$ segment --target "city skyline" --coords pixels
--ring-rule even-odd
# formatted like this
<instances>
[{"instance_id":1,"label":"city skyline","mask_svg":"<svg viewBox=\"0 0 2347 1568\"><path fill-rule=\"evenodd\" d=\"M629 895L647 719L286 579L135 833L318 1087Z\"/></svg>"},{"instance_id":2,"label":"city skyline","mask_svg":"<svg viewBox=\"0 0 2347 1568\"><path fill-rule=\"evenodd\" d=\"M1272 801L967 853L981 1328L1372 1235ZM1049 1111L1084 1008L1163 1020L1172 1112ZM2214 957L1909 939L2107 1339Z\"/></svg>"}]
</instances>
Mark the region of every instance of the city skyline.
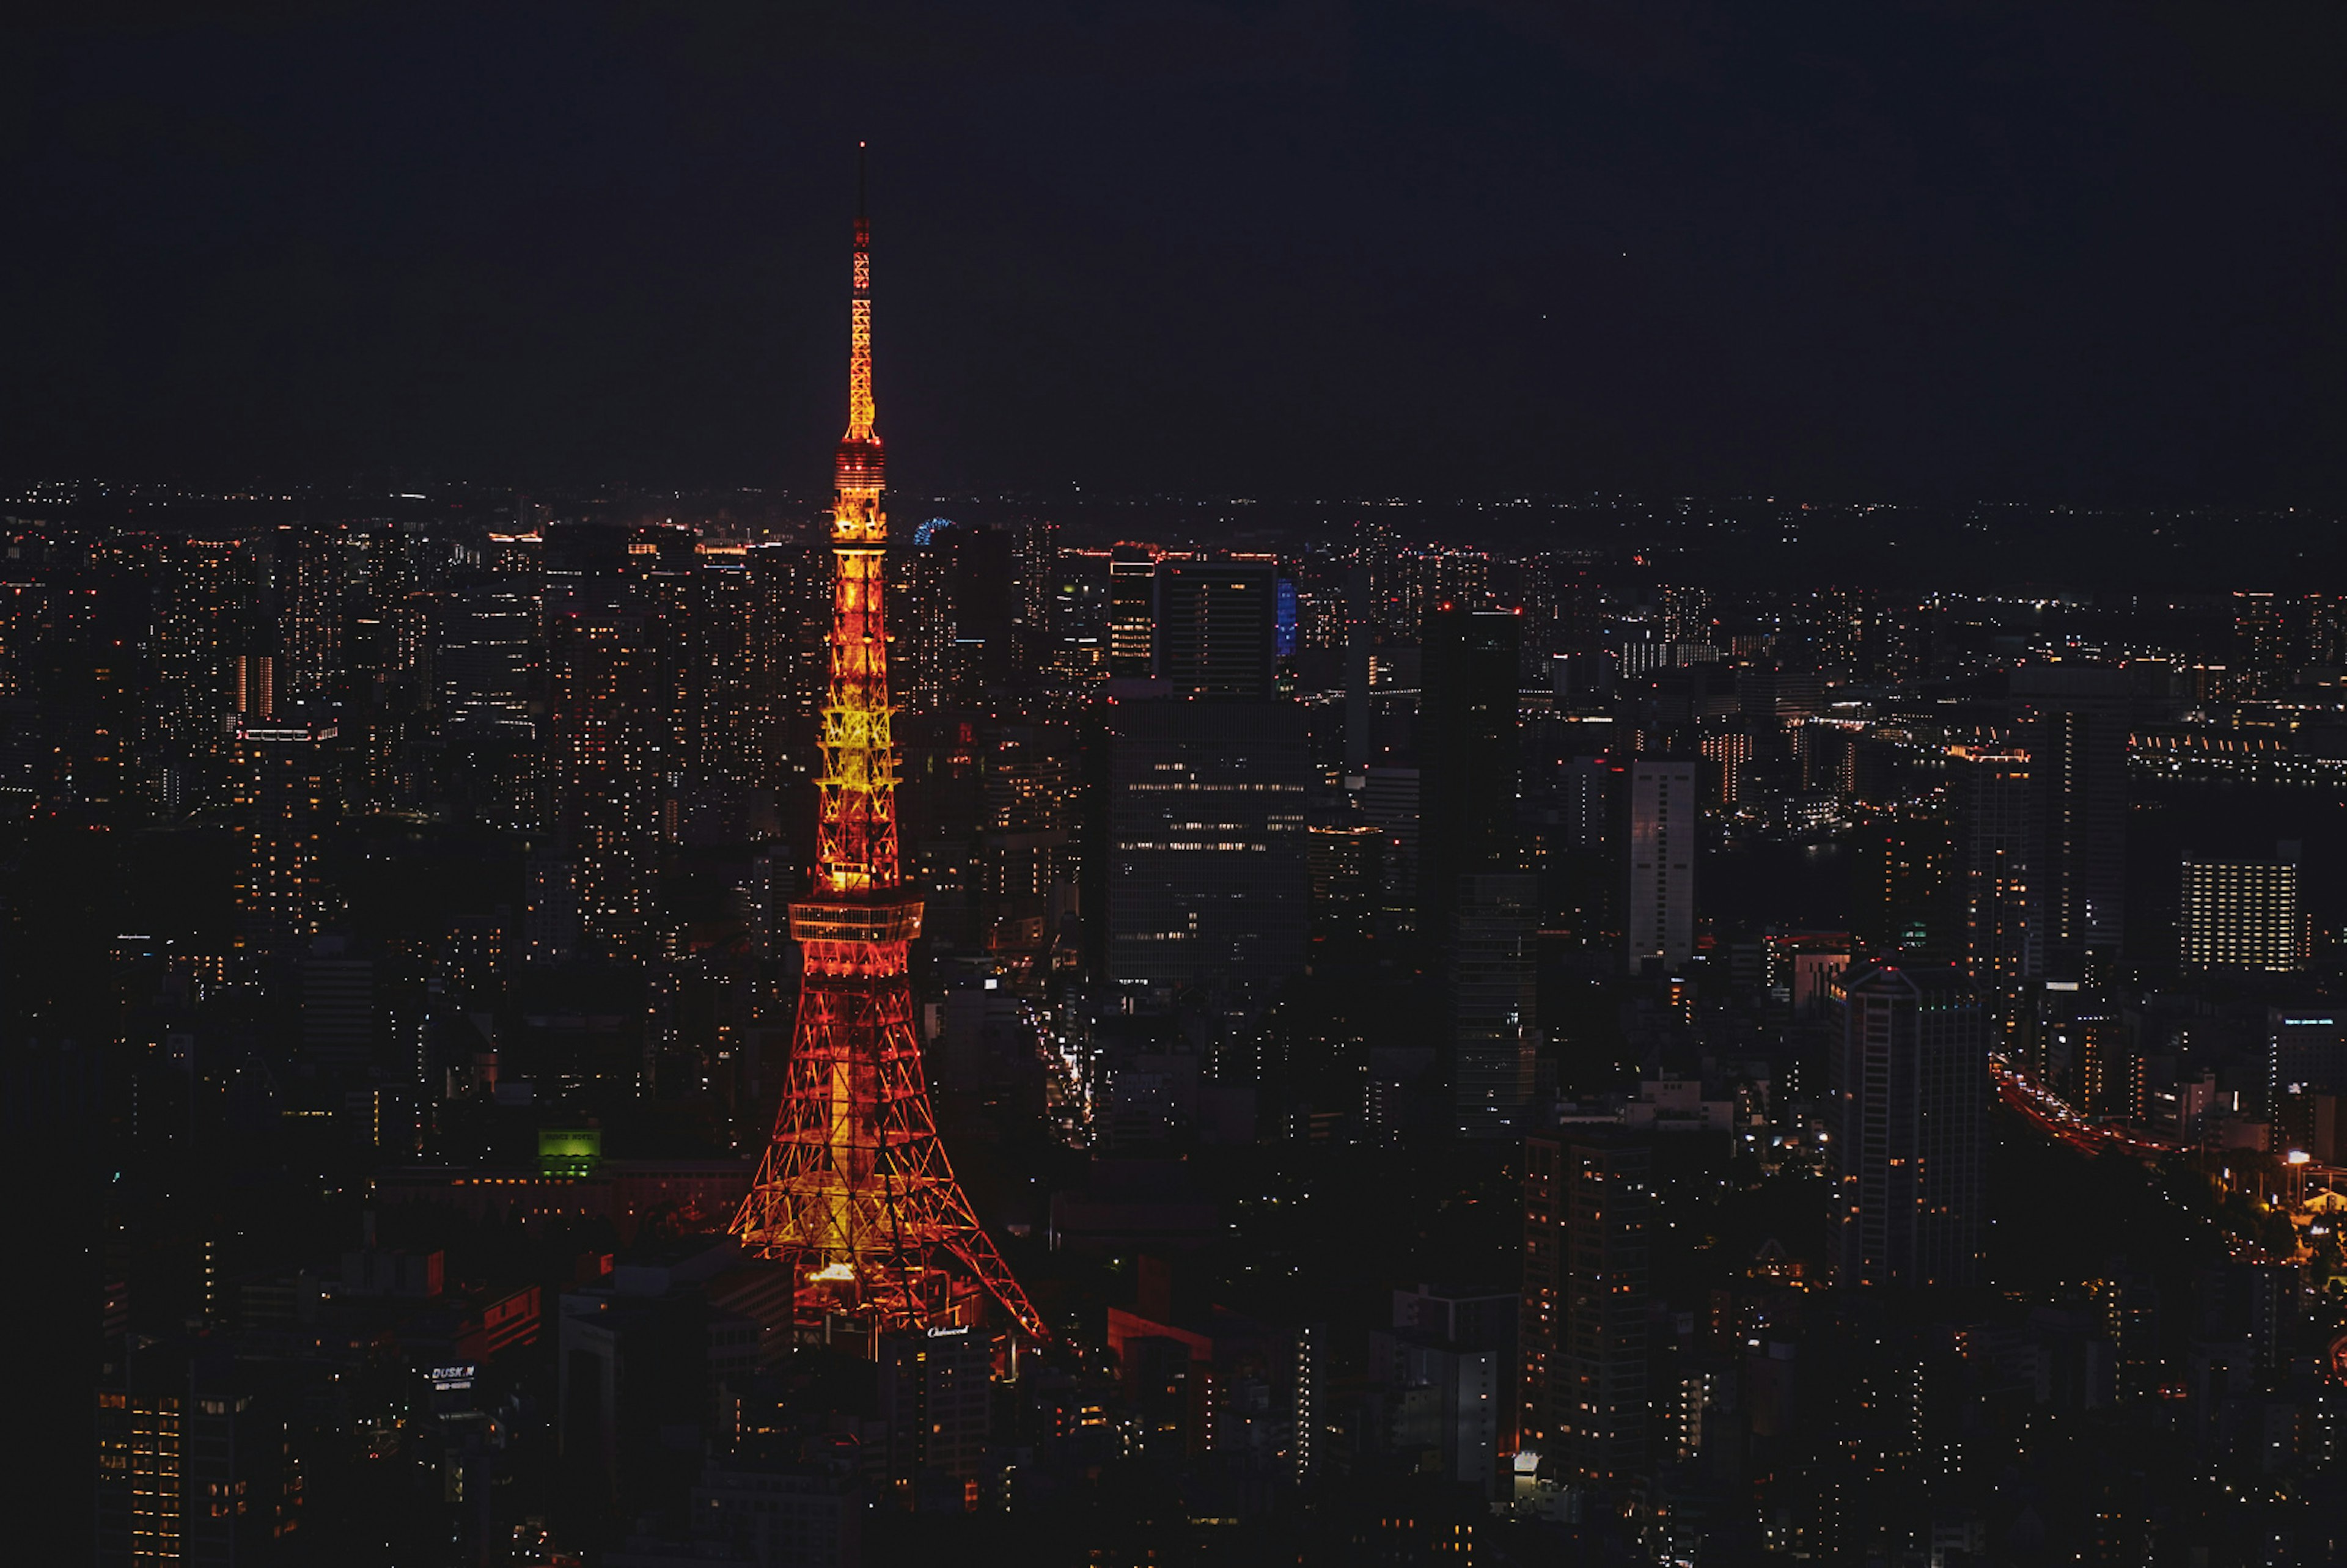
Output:
<instances>
[{"instance_id":1,"label":"city skyline","mask_svg":"<svg viewBox=\"0 0 2347 1568\"><path fill-rule=\"evenodd\" d=\"M1 259L0 464L0 1137L22 1235L28 1537L98 1568L888 1568L1821 1563L1863 1568L2259 1568L2347 1555L2347 481L2336 190L2347 30L2301 8L1525 6L1504 0L784 9L741 4L425 12L352 5L112 10L38 24L1 66L0 208L33 216Z\"/></svg>"}]
</instances>

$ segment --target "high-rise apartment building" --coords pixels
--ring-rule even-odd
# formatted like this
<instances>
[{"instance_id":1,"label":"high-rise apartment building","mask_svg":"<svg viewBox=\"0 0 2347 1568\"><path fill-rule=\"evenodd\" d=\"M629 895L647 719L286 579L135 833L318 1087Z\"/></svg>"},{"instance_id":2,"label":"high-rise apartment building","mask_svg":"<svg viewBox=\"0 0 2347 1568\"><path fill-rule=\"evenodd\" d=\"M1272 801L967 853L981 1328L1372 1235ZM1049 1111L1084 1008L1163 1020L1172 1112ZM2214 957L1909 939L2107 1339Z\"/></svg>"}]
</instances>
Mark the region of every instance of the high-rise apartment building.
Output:
<instances>
[{"instance_id":1,"label":"high-rise apartment building","mask_svg":"<svg viewBox=\"0 0 2347 1568\"><path fill-rule=\"evenodd\" d=\"M1310 770L1300 715L1286 703L1166 700L1118 701L1108 713L1108 841L1104 847L1108 975L1119 987L1176 989L1203 983L1222 989L1235 1007L1260 1006L1305 961L1309 905L1305 799Z\"/></svg>"},{"instance_id":2,"label":"high-rise apartment building","mask_svg":"<svg viewBox=\"0 0 2347 1568\"><path fill-rule=\"evenodd\" d=\"M1469 610L1481 608L1490 601L1491 558L1481 550L1433 548L1402 549L1392 559L1388 577L1393 612L1398 623L1389 630L1402 635L1423 625L1427 618L1445 604Z\"/></svg>"},{"instance_id":3,"label":"high-rise apartment building","mask_svg":"<svg viewBox=\"0 0 2347 1568\"><path fill-rule=\"evenodd\" d=\"M627 609L576 599L551 615L549 734L559 835L576 867L577 903L581 947L589 955L620 958L637 952L644 937L646 884L660 828L655 714L657 663L643 644L642 620Z\"/></svg>"},{"instance_id":4,"label":"high-rise apartment building","mask_svg":"<svg viewBox=\"0 0 2347 1568\"><path fill-rule=\"evenodd\" d=\"M1853 930L1861 942L1880 951L1898 951L1916 959L1950 962L1963 948L1963 883L1957 873L1958 852L1953 824L1942 802L1911 802L1887 812L1859 838L1852 915Z\"/></svg>"},{"instance_id":5,"label":"high-rise apartment building","mask_svg":"<svg viewBox=\"0 0 2347 1568\"><path fill-rule=\"evenodd\" d=\"M323 870L324 835L338 806L333 775L338 729L334 722L271 716L266 703L237 727L235 737L235 788L243 852L236 892L247 945L263 949L305 941L318 932L326 904Z\"/></svg>"},{"instance_id":6,"label":"high-rise apartment building","mask_svg":"<svg viewBox=\"0 0 2347 1568\"><path fill-rule=\"evenodd\" d=\"M2031 921L2030 856L2035 842L2035 804L2027 753L2011 748L1958 748L1949 755L1949 789L1956 857L1956 889L1963 949L1961 963L2002 1020L2013 1016L2011 999L2024 981L2040 972Z\"/></svg>"},{"instance_id":7,"label":"high-rise apartment building","mask_svg":"<svg viewBox=\"0 0 2347 1568\"><path fill-rule=\"evenodd\" d=\"M170 543L160 556L153 631L161 735L164 743L154 788L168 813L216 803L228 769L235 655L245 651L252 634L249 553L239 540L191 538Z\"/></svg>"},{"instance_id":8,"label":"high-rise apartment building","mask_svg":"<svg viewBox=\"0 0 2347 1568\"><path fill-rule=\"evenodd\" d=\"M888 593L903 608L890 635L892 691L906 711L917 713L935 710L949 699L958 637L952 579L953 562L946 548L934 539L923 543L917 533L915 540L892 549L887 557Z\"/></svg>"},{"instance_id":9,"label":"high-rise apartment building","mask_svg":"<svg viewBox=\"0 0 2347 1568\"><path fill-rule=\"evenodd\" d=\"M831 586L827 553L803 547L769 545L747 551L750 629L747 690L756 777L777 783L806 775L814 764L816 719L827 679ZM921 699L925 706L935 702L934 692Z\"/></svg>"},{"instance_id":10,"label":"high-rise apartment building","mask_svg":"<svg viewBox=\"0 0 2347 1568\"><path fill-rule=\"evenodd\" d=\"M2237 591L2234 596L2237 661L2247 675L2253 691L2262 691L2271 686L2288 666L2290 649L2289 603L2270 591Z\"/></svg>"},{"instance_id":11,"label":"high-rise apartment building","mask_svg":"<svg viewBox=\"0 0 2347 1568\"><path fill-rule=\"evenodd\" d=\"M1543 1467L1583 1485L1618 1485L1638 1472L1646 1461L1647 1407L1648 1228L1652 1184L1650 1150L1633 1135L1609 1129L1566 1134L1535 1134L1526 1139L1524 1260L1520 1341L1522 1370L1520 1443L1542 1456Z\"/></svg>"},{"instance_id":12,"label":"high-rise apartment building","mask_svg":"<svg viewBox=\"0 0 2347 1568\"><path fill-rule=\"evenodd\" d=\"M1630 883L1628 901L1628 964L1634 975L1664 970L1686 961L1694 948L1694 868L1699 828L1696 808L1696 764L1688 759L1641 755L1633 761L1630 782Z\"/></svg>"},{"instance_id":13,"label":"high-rise apartment building","mask_svg":"<svg viewBox=\"0 0 2347 1568\"><path fill-rule=\"evenodd\" d=\"M752 639L754 634L753 602L743 548L741 554L712 559L698 572L697 612L701 622L690 650L700 670L694 684L702 709L693 729L695 747L687 765L699 778L756 787L767 783L758 748L757 705Z\"/></svg>"},{"instance_id":14,"label":"high-rise apartment building","mask_svg":"<svg viewBox=\"0 0 2347 1568\"><path fill-rule=\"evenodd\" d=\"M327 695L342 666L349 548L347 529L281 528L276 536L272 575L276 607L277 640L284 664L280 682L288 698L314 699Z\"/></svg>"},{"instance_id":15,"label":"high-rise apartment building","mask_svg":"<svg viewBox=\"0 0 2347 1568\"><path fill-rule=\"evenodd\" d=\"M1988 1085L1983 1010L1972 982L1955 967L1882 962L1860 967L1841 977L1835 989L1841 1009L1841 1035L1831 1059L1830 1102L1838 1276L1844 1285L1906 1287L1969 1286L1977 1282L1983 1240L1983 1173Z\"/></svg>"},{"instance_id":16,"label":"high-rise apartment building","mask_svg":"<svg viewBox=\"0 0 2347 1568\"><path fill-rule=\"evenodd\" d=\"M2299 844L2284 842L2270 859L2255 860L2188 856L2183 860L2179 938L2181 964L2188 970L2240 969L2277 973L2294 972L2304 966L2308 934L2300 897Z\"/></svg>"},{"instance_id":17,"label":"high-rise apartment building","mask_svg":"<svg viewBox=\"0 0 2347 1568\"><path fill-rule=\"evenodd\" d=\"M1668 642L1681 644L1710 644L1714 640L1713 596L1709 590L1697 586L1665 587L1659 593L1662 637Z\"/></svg>"},{"instance_id":18,"label":"high-rise apartment building","mask_svg":"<svg viewBox=\"0 0 2347 1568\"><path fill-rule=\"evenodd\" d=\"M1022 518L1010 527L1013 604L1016 638L1014 662L1021 669L1039 667L1049 659L1057 629L1051 624L1059 553L1058 525L1041 518Z\"/></svg>"}]
</instances>

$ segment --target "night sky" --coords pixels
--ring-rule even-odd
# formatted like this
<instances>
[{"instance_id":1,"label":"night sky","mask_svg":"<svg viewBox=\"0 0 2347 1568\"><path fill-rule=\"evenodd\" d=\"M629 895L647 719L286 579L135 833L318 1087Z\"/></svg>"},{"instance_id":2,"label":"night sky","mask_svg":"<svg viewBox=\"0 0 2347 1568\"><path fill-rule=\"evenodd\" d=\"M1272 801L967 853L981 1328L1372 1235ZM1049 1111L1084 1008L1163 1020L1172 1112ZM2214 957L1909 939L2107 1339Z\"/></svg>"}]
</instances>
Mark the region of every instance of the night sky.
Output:
<instances>
[{"instance_id":1,"label":"night sky","mask_svg":"<svg viewBox=\"0 0 2347 1568\"><path fill-rule=\"evenodd\" d=\"M97 6L0 40L0 474L327 478L360 472L541 485L605 481L819 487L841 417L854 143L871 141L881 424L900 487L1330 495L1681 494L2330 505L2347 499L2347 19L2336 4L1949 4L1521 0L1340 4L579 4Z\"/></svg>"}]
</instances>

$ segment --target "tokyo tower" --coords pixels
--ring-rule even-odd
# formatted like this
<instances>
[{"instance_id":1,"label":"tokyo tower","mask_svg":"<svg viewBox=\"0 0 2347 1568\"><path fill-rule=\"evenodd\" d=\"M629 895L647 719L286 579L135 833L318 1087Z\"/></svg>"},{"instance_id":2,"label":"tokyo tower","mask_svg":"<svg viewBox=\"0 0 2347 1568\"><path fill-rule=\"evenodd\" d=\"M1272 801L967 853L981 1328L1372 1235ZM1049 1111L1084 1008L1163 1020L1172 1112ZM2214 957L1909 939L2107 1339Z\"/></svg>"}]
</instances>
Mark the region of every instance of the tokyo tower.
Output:
<instances>
[{"instance_id":1,"label":"tokyo tower","mask_svg":"<svg viewBox=\"0 0 2347 1568\"><path fill-rule=\"evenodd\" d=\"M803 976L793 1041L772 1142L731 1229L753 1253L784 1262L796 1274L796 1317L809 1325L838 1314L879 1331L974 1324L989 1296L1030 1337L1049 1335L962 1194L937 1131L912 1021L907 943L918 934L922 905L902 881L895 798L898 764L892 739L884 616L884 466L873 401L868 225L863 214L859 150L859 196L854 250L848 427L836 450L833 598L827 701L823 711L816 865L812 897L790 906L790 928L803 953Z\"/></svg>"}]
</instances>

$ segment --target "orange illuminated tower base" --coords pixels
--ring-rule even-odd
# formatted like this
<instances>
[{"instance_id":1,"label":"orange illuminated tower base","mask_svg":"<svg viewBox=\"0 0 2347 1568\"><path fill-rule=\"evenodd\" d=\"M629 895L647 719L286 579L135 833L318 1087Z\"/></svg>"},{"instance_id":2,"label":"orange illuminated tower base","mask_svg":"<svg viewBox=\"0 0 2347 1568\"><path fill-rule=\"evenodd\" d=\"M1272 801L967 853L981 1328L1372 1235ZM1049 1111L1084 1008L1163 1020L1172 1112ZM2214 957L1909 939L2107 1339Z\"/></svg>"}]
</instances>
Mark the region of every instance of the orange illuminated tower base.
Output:
<instances>
[{"instance_id":1,"label":"orange illuminated tower base","mask_svg":"<svg viewBox=\"0 0 2347 1568\"><path fill-rule=\"evenodd\" d=\"M989 1297L1030 1337L1049 1336L962 1194L938 1135L912 1023L907 945L918 933L922 905L903 885L894 800L897 774L887 673L882 445L875 432L871 378L868 229L859 215L856 231L849 425L835 456L835 568L828 694L824 715L814 897L791 906L791 933L803 950L803 979L791 1052L772 1142L732 1229L753 1253L785 1262L794 1274L797 1318L810 1326L845 1316L876 1331L949 1327L978 1322Z\"/></svg>"},{"instance_id":2,"label":"orange illuminated tower base","mask_svg":"<svg viewBox=\"0 0 2347 1568\"><path fill-rule=\"evenodd\" d=\"M805 954L805 971L782 1102L772 1143L733 1229L754 1250L789 1262L796 1274L800 1318L813 1324L834 1313L884 1329L948 1326L977 1321L989 1296L1031 1337L1046 1332L959 1190L935 1126L913 1026L905 945L917 931L920 904L901 898L884 903L797 904L791 908L793 932Z\"/></svg>"}]
</instances>

